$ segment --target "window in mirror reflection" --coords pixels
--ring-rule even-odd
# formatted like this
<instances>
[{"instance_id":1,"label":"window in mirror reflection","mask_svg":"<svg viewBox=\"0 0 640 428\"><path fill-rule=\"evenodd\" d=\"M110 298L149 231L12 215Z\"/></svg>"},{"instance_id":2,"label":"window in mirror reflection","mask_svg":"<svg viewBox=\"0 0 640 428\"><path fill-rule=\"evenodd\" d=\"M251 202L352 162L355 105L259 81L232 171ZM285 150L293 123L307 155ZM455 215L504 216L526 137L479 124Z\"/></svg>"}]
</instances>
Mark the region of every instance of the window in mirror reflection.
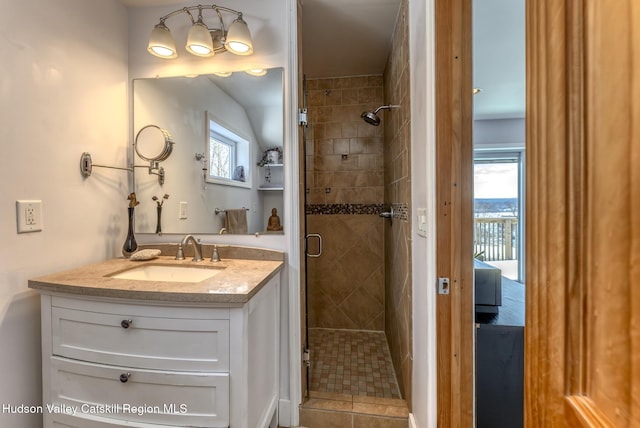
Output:
<instances>
[{"instance_id":1,"label":"window in mirror reflection","mask_svg":"<svg viewBox=\"0 0 640 428\"><path fill-rule=\"evenodd\" d=\"M211 183L232 185L250 187L249 178L250 171L249 167L251 141L250 140L224 125L209 112L207 112L207 148L209 169L207 177L207 182Z\"/></svg>"},{"instance_id":2,"label":"window in mirror reflection","mask_svg":"<svg viewBox=\"0 0 640 428\"><path fill-rule=\"evenodd\" d=\"M210 136L209 143L209 152L210 176L217 178L231 179L231 170L235 165L236 143L214 134Z\"/></svg>"}]
</instances>

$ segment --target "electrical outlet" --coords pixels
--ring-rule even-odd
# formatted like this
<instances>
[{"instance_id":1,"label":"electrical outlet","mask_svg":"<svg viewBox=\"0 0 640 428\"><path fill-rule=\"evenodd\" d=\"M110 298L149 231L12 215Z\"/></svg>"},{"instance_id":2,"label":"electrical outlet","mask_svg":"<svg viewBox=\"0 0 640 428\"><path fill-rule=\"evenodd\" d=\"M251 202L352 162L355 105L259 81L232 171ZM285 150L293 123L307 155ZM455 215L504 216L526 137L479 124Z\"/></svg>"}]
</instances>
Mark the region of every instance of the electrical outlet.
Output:
<instances>
[{"instance_id":1,"label":"electrical outlet","mask_svg":"<svg viewBox=\"0 0 640 428\"><path fill-rule=\"evenodd\" d=\"M184 201L181 201L179 205L179 219L187 219L188 209L188 203Z\"/></svg>"},{"instance_id":2,"label":"electrical outlet","mask_svg":"<svg viewBox=\"0 0 640 428\"><path fill-rule=\"evenodd\" d=\"M17 227L17 232L20 233L36 232L42 230L42 202L39 200L18 200L16 203Z\"/></svg>"}]
</instances>

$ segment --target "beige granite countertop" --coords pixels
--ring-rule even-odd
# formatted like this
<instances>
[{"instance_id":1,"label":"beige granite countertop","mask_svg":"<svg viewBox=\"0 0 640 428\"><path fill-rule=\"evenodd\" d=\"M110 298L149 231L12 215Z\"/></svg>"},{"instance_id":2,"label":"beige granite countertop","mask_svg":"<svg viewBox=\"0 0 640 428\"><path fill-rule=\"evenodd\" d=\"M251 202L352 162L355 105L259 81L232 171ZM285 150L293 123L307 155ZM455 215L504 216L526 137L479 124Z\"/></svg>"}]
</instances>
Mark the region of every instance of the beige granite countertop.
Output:
<instances>
[{"instance_id":1,"label":"beige granite countertop","mask_svg":"<svg viewBox=\"0 0 640 428\"><path fill-rule=\"evenodd\" d=\"M283 260L239 259L223 258L223 261L213 263L206 259L200 262L192 262L189 257L185 260L175 260L173 256L161 255L160 257L146 261L134 261L124 258L119 258L39 277L29 280L29 287L44 292L64 293L77 295L173 302L206 303L245 303L252 297L273 277L283 268ZM194 265L201 268L220 269L225 270L213 277L195 283L117 279L110 276L145 264L160 265Z\"/></svg>"}]
</instances>

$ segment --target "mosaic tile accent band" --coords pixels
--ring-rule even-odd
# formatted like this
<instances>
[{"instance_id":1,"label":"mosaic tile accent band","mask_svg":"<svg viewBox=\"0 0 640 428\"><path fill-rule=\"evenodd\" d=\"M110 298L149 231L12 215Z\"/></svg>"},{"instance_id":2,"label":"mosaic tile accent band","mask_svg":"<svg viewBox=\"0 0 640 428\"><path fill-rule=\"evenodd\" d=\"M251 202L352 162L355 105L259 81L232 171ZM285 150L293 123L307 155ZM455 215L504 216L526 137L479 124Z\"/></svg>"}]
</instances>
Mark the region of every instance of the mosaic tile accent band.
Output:
<instances>
[{"instance_id":1,"label":"mosaic tile accent band","mask_svg":"<svg viewBox=\"0 0 640 428\"><path fill-rule=\"evenodd\" d=\"M319 215L343 214L354 215L364 214L365 215L377 215L384 210L384 204L306 204L306 214Z\"/></svg>"},{"instance_id":2,"label":"mosaic tile accent band","mask_svg":"<svg viewBox=\"0 0 640 428\"><path fill-rule=\"evenodd\" d=\"M384 332L348 330L316 329L309 329L309 337L311 352L311 372L310 387L311 391L336 393L386 398L401 398L393 366Z\"/></svg>"},{"instance_id":3,"label":"mosaic tile accent band","mask_svg":"<svg viewBox=\"0 0 640 428\"><path fill-rule=\"evenodd\" d=\"M384 204L306 204L306 214L315 215L335 215L339 214L354 215L377 215L385 210ZM408 208L407 204L399 204L397 203L392 205L394 212L394 219L408 220Z\"/></svg>"}]
</instances>

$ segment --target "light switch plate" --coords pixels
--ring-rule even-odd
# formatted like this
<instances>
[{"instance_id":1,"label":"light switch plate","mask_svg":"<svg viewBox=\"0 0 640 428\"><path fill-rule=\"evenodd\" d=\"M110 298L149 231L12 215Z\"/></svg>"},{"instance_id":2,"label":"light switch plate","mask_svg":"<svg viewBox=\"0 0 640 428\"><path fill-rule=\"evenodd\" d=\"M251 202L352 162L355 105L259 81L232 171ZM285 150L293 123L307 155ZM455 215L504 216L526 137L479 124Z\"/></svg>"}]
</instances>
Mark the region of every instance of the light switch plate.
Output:
<instances>
[{"instance_id":1,"label":"light switch plate","mask_svg":"<svg viewBox=\"0 0 640 428\"><path fill-rule=\"evenodd\" d=\"M187 219L188 215L188 203L184 201L183 201L179 203L179 219Z\"/></svg>"},{"instance_id":2,"label":"light switch plate","mask_svg":"<svg viewBox=\"0 0 640 428\"><path fill-rule=\"evenodd\" d=\"M42 202L39 200L18 200L16 203L17 227L17 232L20 233L36 232L42 230Z\"/></svg>"},{"instance_id":3,"label":"light switch plate","mask_svg":"<svg viewBox=\"0 0 640 428\"><path fill-rule=\"evenodd\" d=\"M417 208L417 217L416 221L417 229L417 234L421 236L426 237L427 235L427 219L426 208Z\"/></svg>"}]
</instances>

